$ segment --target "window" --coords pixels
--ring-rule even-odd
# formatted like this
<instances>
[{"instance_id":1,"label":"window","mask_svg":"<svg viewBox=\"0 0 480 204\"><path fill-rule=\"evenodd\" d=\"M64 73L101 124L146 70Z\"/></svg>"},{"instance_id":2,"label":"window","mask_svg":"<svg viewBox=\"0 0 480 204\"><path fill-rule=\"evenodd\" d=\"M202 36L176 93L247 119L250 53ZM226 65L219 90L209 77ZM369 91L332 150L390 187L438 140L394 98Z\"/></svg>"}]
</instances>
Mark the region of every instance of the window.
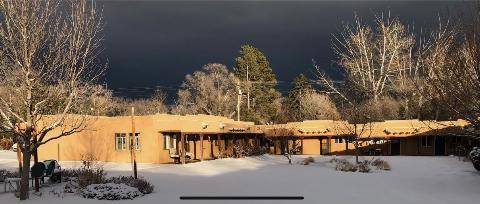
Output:
<instances>
[{"instance_id":1,"label":"window","mask_svg":"<svg viewBox=\"0 0 480 204\"><path fill-rule=\"evenodd\" d=\"M334 143L343 143L343 138L341 138L337 136L338 137L334 137Z\"/></svg>"},{"instance_id":2,"label":"window","mask_svg":"<svg viewBox=\"0 0 480 204\"><path fill-rule=\"evenodd\" d=\"M164 149L167 150L172 149L176 149L176 135L172 135L164 134Z\"/></svg>"},{"instance_id":3,"label":"window","mask_svg":"<svg viewBox=\"0 0 480 204\"><path fill-rule=\"evenodd\" d=\"M140 137L139 133L135 133L135 139L132 138L132 133L129 133L130 142L129 145L130 143L130 148L133 148L132 143L133 145L135 141L135 150L140 150Z\"/></svg>"},{"instance_id":4,"label":"window","mask_svg":"<svg viewBox=\"0 0 480 204\"><path fill-rule=\"evenodd\" d=\"M121 151L126 149L126 134L124 133L115 133L115 138L116 150Z\"/></svg>"},{"instance_id":5,"label":"window","mask_svg":"<svg viewBox=\"0 0 480 204\"><path fill-rule=\"evenodd\" d=\"M422 147L431 147L433 143L433 137L429 136L423 136L422 135L421 140Z\"/></svg>"}]
</instances>

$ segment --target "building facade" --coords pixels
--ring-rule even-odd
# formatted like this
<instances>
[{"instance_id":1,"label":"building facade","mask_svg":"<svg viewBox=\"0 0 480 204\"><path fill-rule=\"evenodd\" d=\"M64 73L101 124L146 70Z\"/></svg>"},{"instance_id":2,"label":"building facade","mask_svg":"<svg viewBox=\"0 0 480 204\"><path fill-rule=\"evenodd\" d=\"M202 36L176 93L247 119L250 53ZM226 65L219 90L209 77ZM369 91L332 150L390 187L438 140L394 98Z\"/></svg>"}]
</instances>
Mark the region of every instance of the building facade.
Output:
<instances>
[{"instance_id":1,"label":"building facade","mask_svg":"<svg viewBox=\"0 0 480 204\"><path fill-rule=\"evenodd\" d=\"M321 120L297 122L273 125L255 125L251 122L236 121L224 117L204 115L178 115L159 114L150 116L94 117L89 118L88 127L81 132L54 140L40 147L38 154L40 160L55 159L62 161L79 161L86 155L92 155L100 161L121 162L132 162L132 148L138 163L166 163L196 161L219 158L233 154L232 149L233 145L256 146L267 146L270 154L283 154L293 148L299 149L295 154L321 155L337 155L354 154L355 148L352 135L359 135L361 154L402 155L440 155L461 154L461 148L470 145L471 141L461 135L462 127L468 124L464 121L446 121L442 122L410 120L396 120L366 124L349 124L344 121ZM134 125L135 134L131 133Z\"/></svg>"}]
</instances>

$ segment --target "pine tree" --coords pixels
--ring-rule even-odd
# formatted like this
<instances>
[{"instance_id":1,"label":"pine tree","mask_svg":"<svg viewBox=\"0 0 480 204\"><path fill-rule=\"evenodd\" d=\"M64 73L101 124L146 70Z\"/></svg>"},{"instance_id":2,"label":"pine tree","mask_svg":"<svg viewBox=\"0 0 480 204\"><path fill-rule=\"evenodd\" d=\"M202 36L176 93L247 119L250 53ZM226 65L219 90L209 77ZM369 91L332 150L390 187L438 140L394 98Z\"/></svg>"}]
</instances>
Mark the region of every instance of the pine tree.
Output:
<instances>
[{"instance_id":1,"label":"pine tree","mask_svg":"<svg viewBox=\"0 0 480 204\"><path fill-rule=\"evenodd\" d=\"M279 101L280 93L275 88L277 81L268 61L265 55L258 49L249 45L244 45L240 47L239 56L235 60L235 65L234 72L235 76L241 80L241 84L240 85L244 93L249 93L250 108L248 108L248 101L243 103L242 102L241 119L244 120L251 120L263 124L273 121L279 110L280 106ZM248 79L247 76L247 70L248 72Z\"/></svg>"},{"instance_id":2,"label":"pine tree","mask_svg":"<svg viewBox=\"0 0 480 204\"><path fill-rule=\"evenodd\" d=\"M300 121L304 119L306 119L302 116L301 105L301 98L305 96L308 92L313 91L313 88L312 88L304 74L300 74L293 80L291 89L289 90L287 98L286 103L290 117L290 120L295 121Z\"/></svg>"}]
</instances>

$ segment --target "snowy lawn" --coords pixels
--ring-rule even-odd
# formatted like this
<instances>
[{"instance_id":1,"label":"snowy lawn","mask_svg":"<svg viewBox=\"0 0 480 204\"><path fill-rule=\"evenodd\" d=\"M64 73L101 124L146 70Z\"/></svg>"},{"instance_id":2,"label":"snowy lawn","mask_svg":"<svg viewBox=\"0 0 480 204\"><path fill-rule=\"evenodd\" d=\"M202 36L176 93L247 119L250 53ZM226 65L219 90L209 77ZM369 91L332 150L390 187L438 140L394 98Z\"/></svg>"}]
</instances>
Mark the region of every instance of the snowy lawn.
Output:
<instances>
[{"instance_id":1,"label":"snowy lawn","mask_svg":"<svg viewBox=\"0 0 480 204\"><path fill-rule=\"evenodd\" d=\"M42 203L46 204L65 203L74 204L87 203L163 203L167 204L182 203L202 204L207 203L318 203L337 203L374 204L378 203L401 204L419 203L432 204L452 203L457 204L468 204L477 203L480 199L480 173L476 172L470 162L459 161L456 157L409 157L405 156L383 157L392 167L391 171L375 171L370 173L348 172L337 172L328 161L333 157L314 156L316 162L306 166L297 164L288 166L286 158L282 156L267 155L259 157L240 159L224 159L184 165L159 165L143 164L139 165L139 175L156 185L153 193L133 200L111 201L101 201L83 198L77 195L72 195L60 198L48 192L53 189L60 188L60 186L42 188L43 193L41 197L31 194L31 199L24 203ZM205 201L179 200L179 196L304 196L305 200L281 201ZM104 168L109 171L107 176L122 175L129 175L131 168L130 164L105 163ZM15 168L16 162L14 152L0 151L0 168ZM10 193L3 193L3 184L0 184L0 203L19 203L18 199ZM79 167L79 162L61 162L63 168ZM295 164L306 156L294 156ZM369 159L372 157L363 157Z\"/></svg>"}]
</instances>

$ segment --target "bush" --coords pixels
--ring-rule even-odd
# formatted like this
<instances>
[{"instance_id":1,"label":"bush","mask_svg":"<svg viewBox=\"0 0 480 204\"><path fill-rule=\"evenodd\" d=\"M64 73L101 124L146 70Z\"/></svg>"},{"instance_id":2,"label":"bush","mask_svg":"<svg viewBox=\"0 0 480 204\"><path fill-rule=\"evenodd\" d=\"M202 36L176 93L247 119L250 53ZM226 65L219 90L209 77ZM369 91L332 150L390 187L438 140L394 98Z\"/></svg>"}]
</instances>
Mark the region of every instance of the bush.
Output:
<instances>
[{"instance_id":1,"label":"bush","mask_svg":"<svg viewBox=\"0 0 480 204\"><path fill-rule=\"evenodd\" d=\"M106 173L101 167L96 167L98 168L83 168L79 170L78 179L78 181L79 187L83 188L92 184L100 184L104 183L105 179Z\"/></svg>"},{"instance_id":2,"label":"bush","mask_svg":"<svg viewBox=\"0 0 480 204\"><path fill-rule=\"evenodd\" d=\"M474 167L477 171L480 171L480 147L475 147L470 151L469 156L471 161Z\"/></svg>"},{"instance_id":3,"label":"bush","mask_svg":"<svg viewBox=\"0 0 480 204\"><path fill-rule=\"evenodd\" d=\"M1 138L0 141L0 150L10 150L13 144L13 140L9 138Z\"/></svg>"},{"instance_id":4,"label":"bush","mask_svg":"<svg viewBox=\"0 0 480 204\"><path fill-rule=\"evenodd\" d=\"M77 177L78 179L79 171L81 170L77 169L62 169L61 172L62 177L67 178Z\"/></svg>"},{"instance_id":5,"label":"bush","mask_svg":"<svg viewBox=\"0 0 480 204\"><path fill-rule=\"evenodd\" d=\"M154 186L144 179L142 178L135 179L133 176L120 176L118 177L112 177L106 180L106 183L124 184L128 186L137 188L141 193L145 194L149 194L153 192L154 188Z\"/></svg>"},{"instance_id":6,"label":"bush","mask_svg":"<svg viewBox=\"0 0 480 204\"><path fill-rule=\"evenodd\" d=\"M341 159L339 159L335 157L333 158L328 162L332 163L336 163Z\"/></svg>"},{"instance_id":7,"label":"bush","mask_svg":"<svg viewBox=\"0 0 480 204\"><path fill-rule=\"evenodd\" d=\"M343 159L337 159L336 162L335 170L339 171L352 172L356 172L357 170L357 166L348 161L349 160Z\"/></svg>"},{"instance_id":8,"label":"bush","mask_svg":"<svg viewBox=\"0 0 480 204\"><path fill-rule=\"evenodd\" d=\"M313 157L306 157L308 158L303 159L301 163L303 165L309 165L309 163L314 163L315 161Z\"/></svg>"},{"instance_id":9,"label":"bush","mask_svg":"<svg viewBox=\"0 0 480 204\"><path fill-rule=\"evenodd\" d=\"M370 168L369 162L367 161L362 161L364 162L360 162L358 165L358 171L363 173L367 173L370 172L371 169Z\"/></svg>"},{"instance_id":10,"label":"bush","mask_svg":"<svg viewBox=\"0 0 480 204\"><path fill-rule=\"evenodd\" d=\"M98 165L98 163L96 159L93 155L89 154L85 154L87 155L82 155L82 166L78 171L77 169L78 180L78 184L80 188L84 188L92 184L101 184L105 182L105 178L106 174L102 166ZM75 172L70 172L74 175L75 175Z\"/></svg>"},{"instance_id":11,"label":"bush","mask_svg":"<svg viewBox=\"0 0 480 204\"><path fill-rule=\"evenodd\" d=\"M77 192L78 188L78 185L74 182L69 182L65 184L63 192L66 193L73 193Z\"/></svg>"},{"instance_id":12,"label":"bush","mask_svg":"<svg viewBox=\"0 0 480 204\"><path fill-rule=\"evenodd\" d=\"M105 183L107 184L93 184L86 186L86 188L82 190L82 196L85 198L89 198L101 200L114 200L133 199L139 196L143 196L143 194L136 188L128 186L124 184Z\"/></svg>"},{"instance_id":13,"label":"bush","mask_svg":"<svg viewBox=\"0 0 480 204\"><path fill-rule=\"evenodd\" d=\"M391 168L388 162L385 161L379 158L376 159L371 162L372 167L373 166L376 167L377 170L387 170L387 171L391 170Z\"/></svg>"},{"instance_id":14,"label":"bush","mask_svg":"<svg viewBox=\"0 0 480 204\"><path fill-rule=\"evenodd\" d=\"M6 176L3 178L20 178L19 172L17 171L12 171L4 169L0 169L0 177L3 177L4 174Z\"/></svg>"}]
</instances>

